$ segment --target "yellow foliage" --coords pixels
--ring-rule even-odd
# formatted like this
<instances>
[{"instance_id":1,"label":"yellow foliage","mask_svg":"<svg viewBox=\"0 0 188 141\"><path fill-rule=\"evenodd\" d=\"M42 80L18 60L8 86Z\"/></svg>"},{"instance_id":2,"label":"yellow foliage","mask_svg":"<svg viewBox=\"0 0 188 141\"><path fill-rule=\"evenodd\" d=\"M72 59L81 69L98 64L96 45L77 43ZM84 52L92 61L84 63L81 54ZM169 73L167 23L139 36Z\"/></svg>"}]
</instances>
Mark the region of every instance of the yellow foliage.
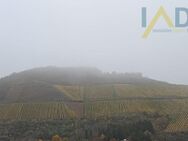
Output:
<instances>
[{"instance_id":1,"label":"yellow foliage","mask_svg":"<svg viewBox=\"0 0 188 141\"><path fill-rule=\"evenodd\" d=\"M59 135L55 135L52 137L52 141L62 141L61 137Z\"/></svg>"}]
</instances>

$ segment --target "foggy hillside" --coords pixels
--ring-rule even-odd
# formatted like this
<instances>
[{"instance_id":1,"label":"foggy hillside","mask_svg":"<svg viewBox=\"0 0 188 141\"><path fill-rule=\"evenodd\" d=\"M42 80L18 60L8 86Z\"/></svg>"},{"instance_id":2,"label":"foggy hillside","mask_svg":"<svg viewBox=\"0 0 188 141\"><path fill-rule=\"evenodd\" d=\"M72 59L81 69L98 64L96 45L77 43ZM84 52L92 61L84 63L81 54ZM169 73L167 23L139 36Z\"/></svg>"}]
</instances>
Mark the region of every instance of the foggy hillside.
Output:
<instances>
[{"instance_id":1,"label":"foggy hillside","mask_svg":"<svg viewBox=\"0 0 188 141\"><path fill-rule=\"evenodd\" d=\"M86 68L82 67L78 68L68 68L48 67L38 68L24 71L19 73L15 73L9 76L0 79L0 101L4 102L11 101L17 102L22 101L35 101L58 100L64 100L68 99L63 93L54 87L56 85L78 85L80 86L110 84L121 84L144 85L168 85L167 83L153 80L148 78L143 77L141 73L105 73L95 68Z\"/></svg>"},{"instance_id":2,"label":"foggy hillside","mask_svg":"<svg viewBox=\"0 0 188 141\"><path fill-rule=\"evenodd\" d=\"M151 84L162 83L162 82L143 77L141 73L118 73L114 72L110 73L103 72L96 68L83 67L71 68L67 68L49 67L45 67L43 68L38 68L25 71L18 73L14 73L11 75L4 78L0 79L0 83L9 82L7 83L21 82L26 81L26 82L30 81L35 81L44 82L50 84L56 84L75 85L99 84L119 83L136 84Z\"/></svg>"}]
</instances>

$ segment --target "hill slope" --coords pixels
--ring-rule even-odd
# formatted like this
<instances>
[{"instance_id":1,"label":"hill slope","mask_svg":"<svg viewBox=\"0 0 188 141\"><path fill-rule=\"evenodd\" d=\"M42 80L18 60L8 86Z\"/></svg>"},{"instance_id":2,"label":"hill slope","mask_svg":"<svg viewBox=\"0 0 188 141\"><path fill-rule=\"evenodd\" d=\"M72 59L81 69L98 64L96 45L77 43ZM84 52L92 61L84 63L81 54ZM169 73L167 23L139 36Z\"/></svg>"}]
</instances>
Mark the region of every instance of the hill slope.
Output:
<instances>
[{"instance_id":1,"label":"hill slope","mask_svg":"<svg viewBox=\"0 0 188 141\"><path fill-rule=\"evenodd\" d=\"M71 100L83 100L83 95L87 95L87 97L91 98L102 97L100 98L109 97L115 94L115 95L119 97L138 97L142 96L146 97L161 96L187 96L188 90L187 86L179 86L173 85L143 77L140 73L104 73L99 70L95 68L67 68L47 67L44 68L38 68L17 73L11 75L4 78L0 79L0 102L33 102L48 101Z\"/></svg>"}]
</instances>

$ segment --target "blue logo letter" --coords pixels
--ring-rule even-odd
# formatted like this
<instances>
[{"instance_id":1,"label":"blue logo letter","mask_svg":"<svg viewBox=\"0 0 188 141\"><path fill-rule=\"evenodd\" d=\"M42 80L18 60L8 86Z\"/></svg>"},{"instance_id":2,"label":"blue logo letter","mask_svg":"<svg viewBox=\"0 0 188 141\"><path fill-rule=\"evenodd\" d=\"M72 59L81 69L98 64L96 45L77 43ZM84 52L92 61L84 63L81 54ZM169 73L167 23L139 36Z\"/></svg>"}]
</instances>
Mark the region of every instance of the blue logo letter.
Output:
<instances>
[{"instance_id":1,"label":"blue logo letter","mask_svg":"<svg viewBox=\"0 0 188 141\"><path fill-rule=\"evenodd\" d=\"M176 8L175 13L176 20L175 21L176 27L187 27L188 25L188 9L186 8ZM187 16L186 18L186 22L184 23L180 23L180 14L181 12L185 12Z\"/></svg>"},{"instance_id":2,"label":"blue logo letter","mask_svg":"<svg viewBox=\"0 0 188 141\"><path fill-rule=\"evenodd\" d=\"M147 22L146 21L147 19L146 15L147 17L147 11L146 7L143 7L142 10L142 27L146 27L147 26Z\"/></svg>"}]
</instances>

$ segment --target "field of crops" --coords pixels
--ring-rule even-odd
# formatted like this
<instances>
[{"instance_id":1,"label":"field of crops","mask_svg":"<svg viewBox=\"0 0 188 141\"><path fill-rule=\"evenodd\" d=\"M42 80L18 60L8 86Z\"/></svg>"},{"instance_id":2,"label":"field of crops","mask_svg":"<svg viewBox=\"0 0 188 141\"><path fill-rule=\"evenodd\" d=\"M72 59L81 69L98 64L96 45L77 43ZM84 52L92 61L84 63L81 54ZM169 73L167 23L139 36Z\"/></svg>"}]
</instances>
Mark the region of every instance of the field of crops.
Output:
<instances>
[{"instance_id":1,"label":"field of crops","mask_svg":"<svg viewBox=\"0 0 188 141\"><path fill-rule=\"evenodd\" d=\"M28 103L20 104L22 103L12 104L8 104L0 105L0 120L33 120L31 119L37 120L41 120L56 119L73 118L76 116L74 112L71 109L61 102L55 102L51 103Z\"/></svg>"}]
</instances>

